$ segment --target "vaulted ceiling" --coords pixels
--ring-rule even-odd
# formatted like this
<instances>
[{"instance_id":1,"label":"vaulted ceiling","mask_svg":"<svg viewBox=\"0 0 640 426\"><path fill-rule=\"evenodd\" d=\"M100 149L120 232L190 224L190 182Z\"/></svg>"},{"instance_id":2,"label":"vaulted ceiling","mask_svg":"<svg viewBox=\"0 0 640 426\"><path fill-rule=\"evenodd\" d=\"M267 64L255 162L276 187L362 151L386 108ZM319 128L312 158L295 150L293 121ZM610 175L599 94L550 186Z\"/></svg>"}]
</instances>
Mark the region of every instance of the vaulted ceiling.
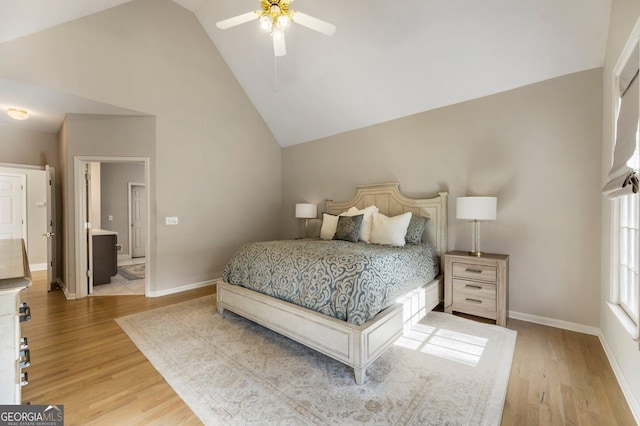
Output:
<instances>
[{"instance_id":1,"label":"vaulted ceiling","mask_svg":"<svg viewBox=\"0 0 640 426\"><path fill-rule=\"evenodd\" d=\"M282 147L289 146L444 106L500 92L555 77L603 66L611 0L451 0L446 2L430 0L409 0L394 2L379 0L296 0L291 8L337 25L336 33L329 37L295 24L286 34L287 56L275 59L270 38L255 21L225 30L218 29L214 22L260 8L258 0L173 0L194 13ZM7 0L0 3L0 43L125 3L131 0ZM43 106L43 113L85 112L102 113L91 108L109 108L71 99L63 107ZM0 80L0 106L5 106L2 97L10 83ZM38 91L31 87L13 87L13 96L20 96L20 90Z\"/></svg>"}]
</instances>

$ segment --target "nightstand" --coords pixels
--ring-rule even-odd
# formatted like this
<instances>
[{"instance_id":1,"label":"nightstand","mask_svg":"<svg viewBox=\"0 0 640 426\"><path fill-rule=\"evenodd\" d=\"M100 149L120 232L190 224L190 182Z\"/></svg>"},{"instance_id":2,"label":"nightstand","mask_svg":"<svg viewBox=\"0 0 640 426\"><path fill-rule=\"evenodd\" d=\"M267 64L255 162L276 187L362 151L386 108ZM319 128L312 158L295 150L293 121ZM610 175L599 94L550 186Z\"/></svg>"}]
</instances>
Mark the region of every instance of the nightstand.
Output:
<instances>
[{"instance_id":1,"label":"nightstand","mask_svg":"<svg viewBox=\"0 0 640 426\"><path fill-rule=\"evenodd\" d=\"M508 266L509 256L501 254L490 254L486 253L481 257L471 256L465 251L451 251L444 256L444 264L445 312L450 313L455 311L496 320L497 325L506 326L508 311Z\"/></svg>"}]
</instances>

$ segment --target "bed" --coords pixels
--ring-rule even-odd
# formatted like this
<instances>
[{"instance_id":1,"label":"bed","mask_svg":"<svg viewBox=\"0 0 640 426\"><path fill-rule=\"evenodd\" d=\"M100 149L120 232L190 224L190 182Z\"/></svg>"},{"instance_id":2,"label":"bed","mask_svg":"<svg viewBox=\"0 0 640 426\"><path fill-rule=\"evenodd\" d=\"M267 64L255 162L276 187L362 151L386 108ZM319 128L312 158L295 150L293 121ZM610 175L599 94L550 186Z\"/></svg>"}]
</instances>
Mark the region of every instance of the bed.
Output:
<instances>
[{"instance_id":1,"label":"bed","mask_svg":"<svg viewBox=\"0 0 640 426\"><path fill-rule=\"evenodd\" d=\"M414 266L415 273L406 273L409 290L401 291L390 285L384 293L369 297L364 303L347 302L335 304L326 303L316 307L306 306L294 296L289 297L277 282L290 281L288 269L282 268L273 276L253 275L249 284L235 285L219 280L217 287L217 307L220 315L229 310L316 350L353 368L356 384L364 383L367 367L389 347L402 334L405 324L416 322L441 302L443 281L441 273L433 278ZM427 246L390 249L365 243L329 242L317 239L291 240L285 243L277 242L254 243L239 250L247 262L261 262L267 252L281 260L282 243L299 256L288 262L299 266L301 262L316 263L307 256L342 256L336 250L350 246L348 256L367 259L370 254L375 258L377 250L395 258L412 257L417 251L430 249L436 258L436 269L441 263L441 257L446 252L447 236L447 193L443 192L433 199L412 199L401 194L397 183L384 184L359 186L353 198L345 202L326 201L326 212L337 215L353 207L361 209L374 204L385 216L396 216L406 212L429 218L423 239ZM355 280L341 273L341 278L332 283L334 291L346 285L351 293L354 286L367 286L367 279ZM235 256L225 271L225 276L232 277L229 270L234 268ZM400 250L413 254L399 256ZM271 289L264 283L276 282ZM398 277L389 277L389 284ZM388 271L382 270L381 275L388 275ZM367 274L358 273L358 278ZM326 243L333 243L329 249ZM393 298L390 304L386 299Z\"/></svg>"}]
</instances>

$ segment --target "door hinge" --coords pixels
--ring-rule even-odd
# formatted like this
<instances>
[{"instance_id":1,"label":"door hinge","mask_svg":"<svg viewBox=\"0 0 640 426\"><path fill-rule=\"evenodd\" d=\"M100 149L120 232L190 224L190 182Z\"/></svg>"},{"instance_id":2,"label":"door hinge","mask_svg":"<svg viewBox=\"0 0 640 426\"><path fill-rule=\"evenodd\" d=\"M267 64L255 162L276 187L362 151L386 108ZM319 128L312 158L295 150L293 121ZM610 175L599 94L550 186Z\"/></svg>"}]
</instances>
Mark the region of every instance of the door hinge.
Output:
<instances>
[{"instance_id":1,"label":"door hinge","mask_svg":"<svg viewBox=\"0 0 640 426\"><path fill-rule=\"evenodd\" d=\"M91 277L92 275L92 271L88 270L86 272L87 277Z\"/></svg>"}]
</instances>

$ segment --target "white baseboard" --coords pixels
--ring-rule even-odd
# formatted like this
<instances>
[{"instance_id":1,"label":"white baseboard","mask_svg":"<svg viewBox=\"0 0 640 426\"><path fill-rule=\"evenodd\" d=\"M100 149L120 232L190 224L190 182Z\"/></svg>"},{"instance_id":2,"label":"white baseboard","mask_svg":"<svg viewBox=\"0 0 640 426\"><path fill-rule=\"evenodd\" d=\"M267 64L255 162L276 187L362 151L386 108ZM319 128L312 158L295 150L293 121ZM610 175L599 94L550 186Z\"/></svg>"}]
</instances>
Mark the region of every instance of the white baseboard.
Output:
<instances>
[{"instance_id":1,"label":"white baseboard","mask_svg":"<svg viewBox=\"0 0 640 426\"><path fill-rule=\"evenodd\" d=\"M163 296L182 292L212 285L215 285L219 278L218 279L188 284L178 287L165 290L157 291L151 291L147 293L146 297L159 297Z\"/></svg>"},{"instance_id":2,"label":"white baseboard","mask_svg":"<svg viewBox=\"0 0 640 426\"><path fill-rule=\"evenodd\" d=\"M58 278L57 282L64 295L67 300L72 300L77 299L77 297L76 293L71 293L67 290L66 286L62 280Z\"/></svg>"},{"instance_id":3,"label":"white baseboard","mask_svg":"<svg viewBox=\"0 0 640 426\"><path fill-rule=\"evenodd\" d=\"M47 264L46 262L44 263L30 264L29 267L31 271L40 271L47 270Z\"/></svg>"},{"instance_id":4,"label":"white baseboard","mask_svg":"<svg viewBox=\"0 0 640 426\"><path fill-rule=\"evenodd\" d=\"M625 377L622 370L614 356L612 351L603 334L599 332L599 339L611 366L615 376L636 421L640 426L640 404L634 399L633 394Z\"/></svg>"},{"instance_id":5,"label":"white baseboard","mask_svg":"<svg viewBox=\"0 0 640 426\"><path fill-rule=\"evenodd\" d=\"M598 336L602 333L599 328L565 321L523 313L511 311L509 311L509 318L511 318L552 327Z\"/></svg>"},{"instance_id":6,"label":"white baseboard","mask_svg":"<svg viewBox=\"0 0 640 426\"><path fill-rule=\"evenodd\" d=\"M133 258L129 255L131 254L118 254L117 257L117 261L123 261L130 260Z\"/></svg>"}]
</instances>

